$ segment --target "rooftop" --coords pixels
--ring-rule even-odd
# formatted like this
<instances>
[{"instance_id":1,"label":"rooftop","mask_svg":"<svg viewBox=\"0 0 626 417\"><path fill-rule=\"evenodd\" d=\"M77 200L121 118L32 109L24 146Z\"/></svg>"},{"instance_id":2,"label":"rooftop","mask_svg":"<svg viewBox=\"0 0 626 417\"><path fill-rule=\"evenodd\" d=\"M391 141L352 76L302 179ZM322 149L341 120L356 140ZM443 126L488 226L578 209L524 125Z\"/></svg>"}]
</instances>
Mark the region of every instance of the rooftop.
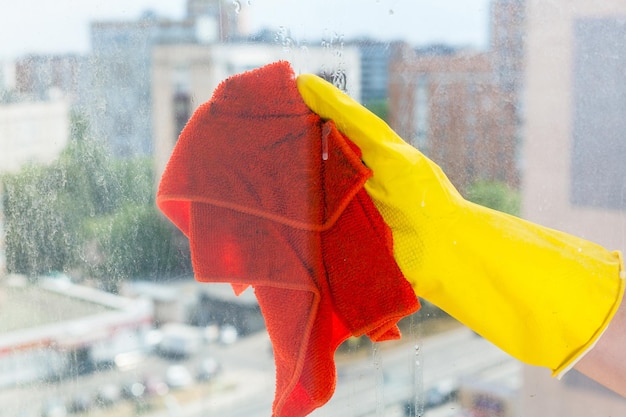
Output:
<instances>
[{"instance_id":1,"label":"rooftop","mask_svg":"<svg viewBox=\"0 0 626 417\"><path fill-rule=\"evenodd\" d=\"M21 286L2 285L0 289L0 334L11 332L17 330L42 326L49 324L76 319L106 311L112 310L111 307L82 299L37 285L25 285Z\"/></svg>"},{"instance_id":2,"label":"rooftop","mask_svg":"<svg viewBox=\"0 0 626 417\"><path fill-rule=\"evenodd\" d=\"M152 324L153 305L149 300L125 298L88 287L74 284L68 280L56 278L41 278L34 284L20 276L11 276L0 282L0 356L14 351L47 346L55 346L59 348L69 348L106 339L110 335L123 328L135 328Z\"/></svg>"}]
</instances>

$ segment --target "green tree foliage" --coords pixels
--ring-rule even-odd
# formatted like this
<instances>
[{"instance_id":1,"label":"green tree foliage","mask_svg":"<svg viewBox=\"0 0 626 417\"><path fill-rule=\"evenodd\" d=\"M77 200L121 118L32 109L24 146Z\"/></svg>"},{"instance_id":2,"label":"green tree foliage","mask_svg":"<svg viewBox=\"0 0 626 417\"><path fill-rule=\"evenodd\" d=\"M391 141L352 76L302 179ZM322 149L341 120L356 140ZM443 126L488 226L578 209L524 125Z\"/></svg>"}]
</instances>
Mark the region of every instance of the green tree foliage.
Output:
<instances>
[{"instance_id":1,"label":"green tree foliage","mask_svg":"<svg viewBox=\"0 0 626 417\"><path fill-rule=\"evenodd\" d=\"M100 280L104 287L114 289L121 279L169 274L188 270L189 261L184 246L178 243L175 228L158 213L154 203L154 188L152 164L150 158L113 159L103 146L85 136L87 126L82 118L73 117L70 142L56 163L49 166L27 166L16 174L3 176L3 205L5 213L7 267L9 271L33 277L55 271L78 271Z\"/></svg>"},{"instance_id":2,"label":"green tree foliage","mask_svg":"<svg viewBox=\"0 0 626 417\"><path fill-rule=\"evenodd\" d=\"M98 277L105 288L114 292L119 283L127 279L140 278L150 278L162 276L172 276L188 271L189 259L186 251L174 242L175 232L170 224L158 212L154 205L126 204L111 215L98 218L89 223L90 235L99 253L99 261L90 263L90 272L92 276Z\"/></svg>"},{"instance_id":3,"label":"green tree foliage","mask_svg":"<svg viewBox=\"0 0 626 417\"><path fill-rule=\"evenodd\" d=\"M57 169L28 166L15 176L7 176L3 179L4 187L4 203L6 230L6 249L7 267L9 271L24 273L30 275L62 270L64 266L74 260L77 229L73 213L74 205L57 191L63 186L62 173Z\"/></svg>"},{"instance_id":4,"label":"green tree foliage","mask_svg":"<svg viewBox=\"0 0 626 417\"><path fill-rule=\"evenodd\" d=\"M387 122L389 106L387 100L373 100L363 105L373 113L383 120Z\"/></svg>"},{"instance_id":5,"label":"green tree foliage","mask_svg":"<svg viewBox=\"0 0 626 417\"><path fill-rule=\"evenodd\" d=\"M479 181L470 185L465 192L465 198L473 202L499 211L518 216L520 215L521 205L521 197L518 191L512 189L503 182L493 181Z\"/></svg>"}]
</instances>

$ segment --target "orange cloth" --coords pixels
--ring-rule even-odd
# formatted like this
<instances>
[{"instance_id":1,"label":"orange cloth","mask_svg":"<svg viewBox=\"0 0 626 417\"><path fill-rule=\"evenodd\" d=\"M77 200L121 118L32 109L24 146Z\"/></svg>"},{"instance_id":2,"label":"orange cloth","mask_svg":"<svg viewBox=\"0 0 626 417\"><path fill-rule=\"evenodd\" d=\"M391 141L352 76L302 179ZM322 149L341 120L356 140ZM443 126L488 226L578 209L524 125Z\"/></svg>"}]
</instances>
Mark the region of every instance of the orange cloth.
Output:
<instances>
[{"instance_id":1,"label":"orange cloth","mask_svg":"<svg viewBox=\"0 0 626 417\"><path fill-rule=\"evenodd\" d=\"M181 134L161 181L157 197L157 205L190 239L193 266L197 280L207 282L230 282L237 293L253 285L272 342L276 366L276 396L273 407L273 416L297 417L306 415L329 400L334 390L336 378L333 355L338 345L352 335L367 335L375 341L400 337L396 321L420 308L414 293L393 259L391 233L362 186L372 173L361 163L359 150L338 131L332 122L324 122L304 104L297 89L294 74L288 63L278 62L226 79L216 90L211 100L198 108Z\"/></svg>"}]
</instances>

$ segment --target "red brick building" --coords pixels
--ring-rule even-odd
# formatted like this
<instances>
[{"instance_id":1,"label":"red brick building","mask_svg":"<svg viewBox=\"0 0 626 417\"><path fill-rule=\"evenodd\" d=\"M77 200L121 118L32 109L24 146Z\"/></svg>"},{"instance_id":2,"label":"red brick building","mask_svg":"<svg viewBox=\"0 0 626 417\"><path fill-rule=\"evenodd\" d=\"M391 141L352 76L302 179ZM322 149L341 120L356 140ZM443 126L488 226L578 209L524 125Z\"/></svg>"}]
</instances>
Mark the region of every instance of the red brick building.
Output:
<instances>
[{"instance_id":1,"label":"red brick building","mask_svg":"<svg viewBox=\"0 0 626 417\"><path fill-rule=\"evenodd\" d=\"M518 183L516 148L517 139L516 106L510 95L501 89L494 74L490 53L463 53L424 55L405 49L390 65L389 123L403 138L417 147L442 167L454 184L461 190L476 180L499 180L515 187Z\"/></svg>"},{"instance_id":2,"label":"red brick building","mask_svg":"<svg viewBox=\"0 0 626 417\"><path fill-rule=\"evenodd\" d=\"M78 98L80 77L79 72L81 68L85 63L85 58L77 55L67 54L65 55L29 55L20 59L16 62L15 75L15 88L17 93L30 99L40 100L49 98L50 93L55 91L69 98L73 101Z\"/></svg>"},{"instance_id":3,"label":"red brick building","mask_svg":"<svg viewBox=\"0 0 626 417\"><path fill-rule=\"evenodd\" d=\"M398 49L390 64L389 87L389 123L402 137L420 149L443 168L453 182L461 191L477 180L502 181L513 187L519 186L519 167L518 148L521 115L519 93L522 86L524 4L518 0L497 0L491 6L491 46L488 52L459 51L441 46L424 50L415 50L404 46Z\"/></svg>"}]
</instances>

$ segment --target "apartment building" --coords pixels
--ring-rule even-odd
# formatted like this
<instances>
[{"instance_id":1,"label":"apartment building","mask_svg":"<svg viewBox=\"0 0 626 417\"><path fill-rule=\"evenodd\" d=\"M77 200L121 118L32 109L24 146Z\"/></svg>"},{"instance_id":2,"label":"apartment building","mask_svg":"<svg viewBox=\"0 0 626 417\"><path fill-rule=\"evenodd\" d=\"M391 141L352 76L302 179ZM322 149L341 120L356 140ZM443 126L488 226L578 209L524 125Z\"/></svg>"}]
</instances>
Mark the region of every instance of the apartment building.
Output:
<instances>
[{"instance_id":1,"label":"apartment building","mask_svg":"<svg viewBox=\"0 0 626 417\"><path fill-rule=\"evenodd\" d=\"M626 154L626 116L626 78L624 70L626 66L626 3L616 0L589 2L582 0L559 0L548 2L529 0L527 6L525 77L525 119L523 155L524 165L523 188L523 216L538 223L580 236L614 250L626 250L626 167L623 161ZM575 371L570 372L560 381L551 379L547 370L526 367L524 373L523 403L526 416L579 417L626 415L626 400L608 391Z\"/></svg>"}]
</instances>

